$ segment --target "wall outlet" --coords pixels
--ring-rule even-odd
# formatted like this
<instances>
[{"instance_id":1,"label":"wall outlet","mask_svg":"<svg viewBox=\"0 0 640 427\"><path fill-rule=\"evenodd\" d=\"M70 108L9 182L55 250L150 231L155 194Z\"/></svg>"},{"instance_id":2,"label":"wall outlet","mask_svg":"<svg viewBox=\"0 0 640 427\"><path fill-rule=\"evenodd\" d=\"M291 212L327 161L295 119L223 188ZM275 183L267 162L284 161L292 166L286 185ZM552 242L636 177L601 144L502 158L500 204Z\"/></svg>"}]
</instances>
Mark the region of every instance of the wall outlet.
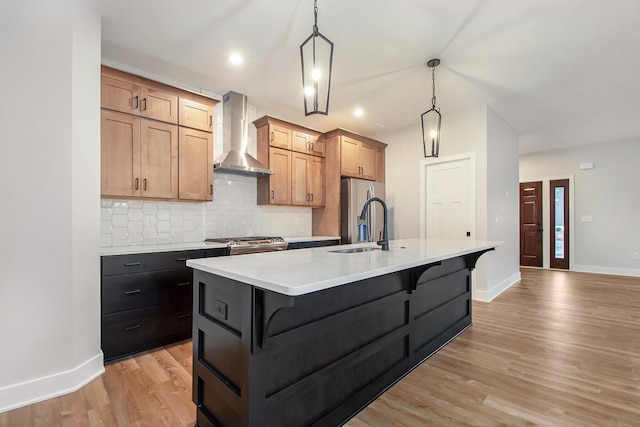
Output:
<instances>
[{"instance_id":1,"label":"wall outlet","mask_svg":"<svg viewBox=\"0 0 640 427\"><path fill-rule=\"evenodd\" d=\"M635 260L640 260L640 253L636 252L635 252L633 253L632 254L632 259Z\"/></svg>"}]
</instances>

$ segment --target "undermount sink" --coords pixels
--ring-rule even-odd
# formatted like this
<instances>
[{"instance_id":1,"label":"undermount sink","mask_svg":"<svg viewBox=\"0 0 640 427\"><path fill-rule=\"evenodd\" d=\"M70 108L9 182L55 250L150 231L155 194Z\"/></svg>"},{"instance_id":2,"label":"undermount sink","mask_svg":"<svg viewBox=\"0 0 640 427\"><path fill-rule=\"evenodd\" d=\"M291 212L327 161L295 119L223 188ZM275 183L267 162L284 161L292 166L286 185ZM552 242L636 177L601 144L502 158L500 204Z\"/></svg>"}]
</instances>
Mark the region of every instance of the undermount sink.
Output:
<instances>
[{"instance_id":1,"label":"undermount sink","mask_svg":"<svg viewBox=\"0 0 640 427\"><path fill-rule=\"evenodd\" d=\"M354 253L367 252L376 250L380 250L380 248L376 247L357 247L355 248L349 248L329 251L329 252L340 253Z\"/></svg>"}]
</instances>

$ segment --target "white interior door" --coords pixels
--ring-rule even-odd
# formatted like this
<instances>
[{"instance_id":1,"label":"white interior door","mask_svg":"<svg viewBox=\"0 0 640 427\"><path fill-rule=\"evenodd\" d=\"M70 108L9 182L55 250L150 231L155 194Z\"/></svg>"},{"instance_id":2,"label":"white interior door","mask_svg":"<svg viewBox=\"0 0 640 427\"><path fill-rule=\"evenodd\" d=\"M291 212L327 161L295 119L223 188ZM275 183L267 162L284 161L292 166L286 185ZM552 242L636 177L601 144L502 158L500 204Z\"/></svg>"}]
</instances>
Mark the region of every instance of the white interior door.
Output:
<instances>
[{"instance_id":1,"label":"white interior door","mask_svg":"<svg viewBox=\"0 0 640 427\"><path fill-rule=\"evenodd\" d=\"M475 157L471 154L423 161L421 172L421 236L426 238L449 239L475 239Z\"/></svg>"}]
</instances>

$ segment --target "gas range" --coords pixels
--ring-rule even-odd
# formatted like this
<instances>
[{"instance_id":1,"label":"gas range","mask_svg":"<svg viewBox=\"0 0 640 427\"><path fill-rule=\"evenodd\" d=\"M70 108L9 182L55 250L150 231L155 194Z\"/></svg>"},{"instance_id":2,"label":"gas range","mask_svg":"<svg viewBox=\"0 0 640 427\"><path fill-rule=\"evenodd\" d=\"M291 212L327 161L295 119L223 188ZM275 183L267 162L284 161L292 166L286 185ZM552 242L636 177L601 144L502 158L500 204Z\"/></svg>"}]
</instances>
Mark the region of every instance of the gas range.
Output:
<instances>
[{"instance_id":1,"label":"gas range","mask_svg":"<svg viewBox=\"0 0 640 427\"><path fill-rule=\"evenodd\" d=\"M288 243L281 237L253 236L251 237L239 237L206 239L204 243L226 243L227 245L229 255L233 255L274 251L285 250L288 248Z\"/></svg>"}]
</instances>

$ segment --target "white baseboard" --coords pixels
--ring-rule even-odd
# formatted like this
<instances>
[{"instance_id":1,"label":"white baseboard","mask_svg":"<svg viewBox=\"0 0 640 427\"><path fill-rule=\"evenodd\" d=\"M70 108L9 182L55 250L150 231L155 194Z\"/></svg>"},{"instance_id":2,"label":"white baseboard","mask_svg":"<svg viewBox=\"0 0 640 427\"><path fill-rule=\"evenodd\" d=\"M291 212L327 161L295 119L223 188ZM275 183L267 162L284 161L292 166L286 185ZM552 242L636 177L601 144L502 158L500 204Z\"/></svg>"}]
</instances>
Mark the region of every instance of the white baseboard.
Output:
<instances>
[{"instance_id":1,"label":"white baseboard","mask_svg":"<svg viewBox=\"0 0 640 427\"><path fill-rule=\"evenodd\" d=\"M490 302L506 290L521 280L521 275L519 271L518 272L506 279L501 282L487 291L481 290L476 289L472 299L477 301L486 302Z\"/></svg>"},{"instance_id":2,"label":"white baseboard","mask_svg":"<svg viewBox=\"0 0 640 427\"><path fill-rule=\"evenodd\" d=\"M613 267L598 266L584 265L574 265L571 271L602 274L626 276L640 277L640 269L619 268Z\"/></svg>"},{"instance_id":3,"label":"white baseboard","mask_svg":"<svg viewBox=\"0 0 640 427\"><path fill-rule=\"evenodd\" d=\"M81 388L92 380L104 373L103 353L101 352L77 367L70 370L53 374L48 376L0 388L0 413L38 402L79 390Z\"/></svg>"}]
</instances>

